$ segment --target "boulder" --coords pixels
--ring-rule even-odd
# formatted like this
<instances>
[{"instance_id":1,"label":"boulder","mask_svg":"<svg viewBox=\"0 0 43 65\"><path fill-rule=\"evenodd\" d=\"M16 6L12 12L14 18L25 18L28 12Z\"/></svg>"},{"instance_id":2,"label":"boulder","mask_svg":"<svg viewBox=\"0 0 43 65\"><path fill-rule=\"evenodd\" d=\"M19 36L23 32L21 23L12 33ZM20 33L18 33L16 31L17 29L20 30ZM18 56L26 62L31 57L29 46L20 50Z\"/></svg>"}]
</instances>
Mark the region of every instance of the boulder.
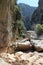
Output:
<instances>
[{"instance_id":1,"label":"boulder","mask_svg":"<svg viewBox=\"0 0 43 65\"><path fill-rule=\"evenodd\" d=\"M34 47L37 51L43 51L43 40L31 40L32 47L33 45Z\"/></svg>"},{"instance_id":2,"label":"boulder","mask_svg":"<svg viewBox=\"0 0 43 65\"><path fill-rule=\"evenodd\" d=\"M10 64L6 62L1 58L0 59L0 65L10 65Z\"/></svg>"},{"instance_id":3,"label":"boulder","mask_svg":"<svg viewBox=\"0 0 43 65\"><path fill-rule=\"evenodd\" d=\"M16 40L16 42L13 42L10 47L12 49L13 47L13 50L21 50L22 51L31 50L32 46L30 43L31 42L27 39L29 38L26 38L22 40Z\"/></svg>"},{"instance_id":4,"label":"boulder","mask_svg":"<svg viewBox=\"0 0 43 65\"><path fill-rule=\"evenodd\" d=\"M5 53L1 53L0 55L6 62L11 63L15 62L16 60L15 56L13 55L15 54Z\"/></svg>"},{"instance_id":5,"label":"boulder","mask_svg":"<svg viewBox=\"0 0 43 65\"><path fill-rule=\"evenodd\" d=\"M31 39L29 40L33 39L37 39L37 35L35 31L30 31L32 30L28 31L27 32L28 36L30 33L30 37Z\"/></svg>"},{"instance_id":6,"label":"boulder","mask_svg":"<svg viewBox=\"0 0 43 65\"><path fill-rule=\"evenodd\" d=\"M37 37L41 40L43 40L43 35L39 35L41 36Z\"/></svg>"},{"instance_id":7,"label":"boulder","mask_svg":"<svg viewBox=\"0 0 43 65\"><path fill-rule=\"evenodd\" d=\"M32 46L31 45L29 41L23 41L25 42L21 41L23 42L17 42L17 50L30 50Z\"/></svg>"}]
</instances>

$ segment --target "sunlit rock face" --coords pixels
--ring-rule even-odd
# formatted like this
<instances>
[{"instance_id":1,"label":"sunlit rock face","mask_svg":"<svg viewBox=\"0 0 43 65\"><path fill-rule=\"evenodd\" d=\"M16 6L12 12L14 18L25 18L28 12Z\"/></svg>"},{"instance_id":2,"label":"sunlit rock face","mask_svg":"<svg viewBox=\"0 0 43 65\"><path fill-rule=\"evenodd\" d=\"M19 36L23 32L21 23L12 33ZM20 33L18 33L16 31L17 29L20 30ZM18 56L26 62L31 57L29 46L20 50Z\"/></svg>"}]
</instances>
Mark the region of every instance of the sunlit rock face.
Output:
<instances>
[{"instance_id":1,"label":"sunlit rock face","mask_svg":"<svg viewBox=\"0 0 43 65\"><path fill-rule=\"evenodd\" d=\"M8 0L0 0L0 20L4 20L6 16L8 10L7 9L8 4Z\"/></svg>"},{"instance_id":2,"label":"sunlit rock face","mask_svg":"<svg viewBox=\"0 0 43 65\"><path fill-rule=\"evenodd\" d=\"M2 48L7 46L7 38L8 34L7 27L7 15L8 7L7 9L8 4L7 6L8 2L8 0L0 0L0 51L1 49Z\"/></svg>"},{"instance_id":3,"label":"sunlit rock face","mask_svg":"<svg viewBox=\"0 0 43 65\"><path fill-rule=\"evenodd\" d=\"M0 0L0 50L3 48L8 47L9 43L11 44L12 38L12 18L11 11L12 13L11 9L11 7L12 9L14 4L15 4L16 0ZM13 3L13 2L14 2L15 3Z\"/></svg>"},{"instance_id":4,"label":"sunlit rock face","mask_svg":"<svg viewBox=\"0 0 43 65\"><path fill-rule=\"evenodd\" d=\"M37 8L34 12L32 16L31 23L33 27L33 29L36 27L34 27L35 25L41 23L39 24L43 24L43 0L39 0L38 4L39 4ZM33 25L34 25L34 26L33 26Z\"/></svg>"}]
</instances>

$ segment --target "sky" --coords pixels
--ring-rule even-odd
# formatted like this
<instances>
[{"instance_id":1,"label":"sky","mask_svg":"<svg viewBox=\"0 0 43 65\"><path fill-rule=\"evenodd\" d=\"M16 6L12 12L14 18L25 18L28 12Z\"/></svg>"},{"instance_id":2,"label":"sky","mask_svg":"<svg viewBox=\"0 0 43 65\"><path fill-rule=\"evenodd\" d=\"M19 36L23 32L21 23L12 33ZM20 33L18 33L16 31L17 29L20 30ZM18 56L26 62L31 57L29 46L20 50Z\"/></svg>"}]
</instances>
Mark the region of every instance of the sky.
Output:
<instances>
[{"instance_id":1,"label":"sky","mask_svg":"<svg viewBox=\"0 0 43 65\"><path fill-rule=\"evenodd\" d=\"M27 4L31 6L37 7L38 5L38 1L40 0L18 0L18 3L23 3Z\"/></svg>"}]
</instances>

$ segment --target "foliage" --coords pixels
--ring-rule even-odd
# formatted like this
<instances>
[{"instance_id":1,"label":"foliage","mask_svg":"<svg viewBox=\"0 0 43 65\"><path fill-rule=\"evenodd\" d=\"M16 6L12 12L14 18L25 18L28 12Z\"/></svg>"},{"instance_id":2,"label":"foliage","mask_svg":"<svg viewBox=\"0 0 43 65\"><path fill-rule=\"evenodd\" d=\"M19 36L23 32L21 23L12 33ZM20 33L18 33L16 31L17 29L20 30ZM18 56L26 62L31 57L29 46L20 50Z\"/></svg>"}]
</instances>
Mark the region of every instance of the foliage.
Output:
<instances>
[{"instance_id":1,"label":"foliage","mask_svg":"<svg viewBox=\"0 0 43 65\"><path fill-rule=\"evenodd\" d=\"M24 32L22 31L26 30L26 29L22 20L19 20L15 23L13 23L13 32L17 31L16 30L16 27L18 27L18 36L17 37L23 36L23 35Z\"/></svg>"},{"instance_id":2,"label":"foliage","mask_svg":"<svg viewBox=\"0 0 43 65\"><path fill-rule=\"evenodd\" d=\"M12 11L12 15L13 21L15 21L16 23L16 21L21 19L21 15L19 7L16 5L15 5Z\"/></svg>"},{"instance_id":3,"label":"foliage","mask_svg":"<svg viewBox=\"0 0 43 65\"><path fill-rule=\"evenodd\" d=\"M43 34L43 24L37 24L36 27L36 31L38 35Z\"/></svg>"},{"instance_id":4,"label":"foliage","mask_svg":"<svg viewBox=\"0 0 43 65\"><path fill-rule=\"evenodd\" d=\"M19 35L22 36L24 30L26 30L25 26L22 20L21 20L19 21L18 22L18 27Z\"/></svg>"},{"instance_id":5,"label":"foliage","mask_svg":"<svg viewBox=\"0 0 43 65\"><path fill-rule=\"evenodd\" d=\"M13 20L12 24L12 28L13 36L17 35L16 36L16 38L20 38L18 37L22 36L23 31L21 31L26 29L22 20L22 16L20 12L20 8L17 4L12 7L11 5L12 16L12 20ZM18 28L18 32L17 30Z\"/></svg>"}]
</instances>

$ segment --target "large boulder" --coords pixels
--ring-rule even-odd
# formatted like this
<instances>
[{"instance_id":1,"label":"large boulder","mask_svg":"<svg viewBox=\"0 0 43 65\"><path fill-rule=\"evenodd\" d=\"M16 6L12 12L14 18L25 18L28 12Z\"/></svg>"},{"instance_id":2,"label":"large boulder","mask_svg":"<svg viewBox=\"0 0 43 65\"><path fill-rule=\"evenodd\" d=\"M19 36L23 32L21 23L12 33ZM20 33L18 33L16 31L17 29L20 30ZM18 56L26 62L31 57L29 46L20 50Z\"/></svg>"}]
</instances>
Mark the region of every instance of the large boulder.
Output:
<instances>
[{"instance_id":1,"label":"large boulder","mask_svg":"<svg viewBox=\"0 0 43 65\"><path fill-rule=\"evenodd\" d=\"M43 35L39 35L41 36L37 37L41 40L43 40Z\"/></svg>"},{"instance_id":2,"label":"large boulder","mask_svg":"<svg viewBox=\"0 0 43 65\"><path fill-rule=\"evenodd\" d=\"M33 45L34 47L37 51L43 51L43 40L31 40L32 47Z\"/></svg>"},{"instance_id":3,"label":"large boulder","mask_svg":"<svg viewBox=\"0 0 43 65\"><path fill-rule=\"evenodd\" d=\"M30 50L32 47L29 41L24 41L26 42L21 42L20 44L20 42L16 45L18 45L17 49L22 50Z\"/></svg>"},{"instance_id":4,"label":"large boulder","mask_svg":"<svg viewBox=\"0 0 43 65\"><path fill-rule=\"evenodd\" d=\"M0 65L10 65L10 64L6 62L1 58L0 59Z\"/></svg>"},{"instance_id":5,"label":"large boulder","mask_svg":"<svg viewBox=\"0 0 43 65\"><path fill-rule=\"evenodd\" d=\"M30 31L32 30L28 31L27 30L28 38L30 33L30 37L31 39L29 40L33 39L37 39L37 35L35 31Z\"/></svg>"},{"instance_id":6,"label":"large boulder","mask_svg":"<svg viewBox=\"0 0 43 65\"><path fill-rule=\"evenodd\" d=\"M4 23L4 22L0 22L0 46L4 46L5 43L7 42L8 31L7 31L7 23ZM3 44L3 45L2 44Z\"/></svg>"},{"instance_id":7,"label":"large boulder","mask_svg":"<svg viewBox=\"0 0 43 65\"><path fill-rule=\"evenodd\" d=\"M13 47L17 50L26 51L26 50L30 50L32 48L32 44L31 46L30 41L29 42L27 37L26 39L21 40L17 40L16 43L13 43Z\"/></svg>"}]
</instances>

